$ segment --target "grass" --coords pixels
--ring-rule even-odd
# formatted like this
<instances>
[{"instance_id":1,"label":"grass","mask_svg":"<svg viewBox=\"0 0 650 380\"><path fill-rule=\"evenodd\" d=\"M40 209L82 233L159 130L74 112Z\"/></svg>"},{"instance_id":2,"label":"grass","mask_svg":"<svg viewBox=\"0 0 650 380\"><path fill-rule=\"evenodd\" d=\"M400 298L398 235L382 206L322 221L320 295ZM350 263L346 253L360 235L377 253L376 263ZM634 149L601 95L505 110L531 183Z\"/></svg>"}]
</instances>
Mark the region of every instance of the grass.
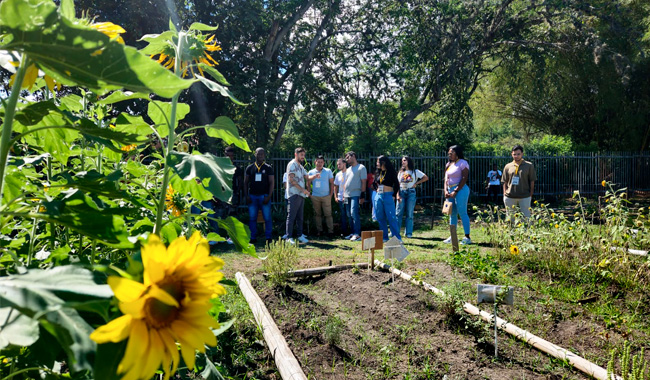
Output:
<instances>
[{"instance_id":1,"label":"grass","mask_svg":"<svg viewBox=\"0 0 650 380\"><path fill-rule=\"evenodd\" d=\"M613 336L634 337L634 347L650 346L650 325L648 306L650 299L647 293L634 288L618 286L615 282L599 281L595 278L571 271L581 270L573 264L557 262L550 272L543 262L530 262L513 257L506 249L493 247L489 242L492 238L484 229L472 223L472 240L478 244L473 247L472 256L480 265L482 258L490 257L498 264L492 279L499 284L515 286L515 306L500 308L500 316L537 335L544 337L548 326L563 322L585 321L595 329L592 335L599 345L599 353L583 355L602 366L608 362L608 351L621 344ZM441 242L448 236L447 226L439 221L432 230L425 228L416 231L413 239L405 239L405 244L411 253L403 263L403 270L439 288L445 287L432 266L451 267L455 297L475 303L475 283L482 278L480 268L468 267L466 263L450 254L450 246ZM251 343L260 340L259 332L252 322L252 315L246 315L245 300L232 288L232 294L224 297L224 303L238 319L232 329L232 334L226 338L245 344L231 348L237 352L228 354L233 358L222 368L232 368L236 372L242 363L250 363L264 357L259 346ZM302 268L368 261L367 252L360 251L360 243L341 240L315 241L299 248L295 268ZM363 357L374 356L381 359L380 365L383 375L390 374L393 370L390 362L383 359L390 345L365 331L351 329L359 338L356 344ZM232 252L221 252L220 256L227 262L223 272L231 279L236 271L244 271L251 276L263 272L260 260ZM409 373L415 378L429 378L444 373L439 363L413 364L409 361ZM548 372L564 364L557 361L541 361L539 367L549 366ZM428 307L445 307L443 302L425 295ZM327 321L317 319L312 322L314 327L322 330ZM345 325L354 326L345 316L347 312L339 318ZM346 371L360 363L346 363ZM265 358L269 367L273 366L267 354ZM374 374L368 374L369 378L381 378ZM410 326L401 326L402 331ZM376 257L382 259L378 251ZM581 305L580 300L588 300Z\"/></svg>"}]
</instances>

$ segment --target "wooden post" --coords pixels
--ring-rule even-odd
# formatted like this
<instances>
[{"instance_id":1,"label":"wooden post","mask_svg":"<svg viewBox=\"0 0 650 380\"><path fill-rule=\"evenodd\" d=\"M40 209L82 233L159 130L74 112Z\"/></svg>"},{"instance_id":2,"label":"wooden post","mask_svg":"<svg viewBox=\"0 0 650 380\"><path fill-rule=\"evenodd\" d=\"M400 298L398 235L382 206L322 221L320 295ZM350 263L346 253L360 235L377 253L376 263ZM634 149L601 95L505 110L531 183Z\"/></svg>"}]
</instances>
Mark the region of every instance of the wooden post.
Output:
<instances>
[{"instance_id":1,"label":"wooden post","mask_svg":"<svg viewBox=\"0 0 650 380\"><path fill-rule=\"evenodd\" d=\"M340 271L353 268L358 268L360 269L368 267L368 263L361 263L357 264L347 264L332 266L328 266L295 270L287 272L287 276L291 278L296 277L305 277L319 275L333 272ZM263 273L263 276L268 277L268 273Z\"/></svg>"},{"instance_id":2,"label":"wooden post","mask_svg":"<svg viewBox=\"0 0 650 380\"><path fill-rule=\"evenodd\" d=\"M368 267L368 271L371 271L374 267L374 263L375 259L374 257L375 249L383 249L383 231L379 230L380 231L362 231L361 236L362 246L363 248L363 241L370 238L375 238L375 242L374 247L368 248L363 249L369 249L370 251Z\"/></svg>"},{"instance_id":3,"label":"wooden post","mask_svg":"<svg viewBox=\"0 0 650 380\"><path fill-rule=\"evenodd\" d=\"M457 233L457 226L455 225L450 225L450 230L452 245L453 252L458 252L459 250L459 245Z\"/></svg>"},{"instance_id":4,"label":"wooden post","mask_svg":"<svg viewBox=\"0 0 650 380\"><path fill-rule=\"evenodd\" d=\"M308 380L302 369L299 363L289 348L287 343L264 304L244 274L238 271L235 276L241 291L249 305L260 328L271 353L274 358L282 379L287 380Z\"/></svg>"}]
</instances>

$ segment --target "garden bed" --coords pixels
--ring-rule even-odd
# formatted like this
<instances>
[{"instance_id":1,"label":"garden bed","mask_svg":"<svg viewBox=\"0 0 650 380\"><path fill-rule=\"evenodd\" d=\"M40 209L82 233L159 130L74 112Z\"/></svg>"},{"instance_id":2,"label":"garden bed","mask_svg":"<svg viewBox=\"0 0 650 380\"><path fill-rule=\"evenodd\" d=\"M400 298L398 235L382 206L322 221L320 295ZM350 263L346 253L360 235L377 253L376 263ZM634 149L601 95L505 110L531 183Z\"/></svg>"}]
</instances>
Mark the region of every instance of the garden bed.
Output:
<instances>
[{"instance_id":1,"label":"garden bed","mask_svg":"<svg viewBox=\"0 0 650 380\"><path fill-rule=\"evenodd\" d=\"M503 334L499 334L499 359L494 358L493 339L488 324L478 322L472 317L457 313L450 299L441 299L401 280L391 283L390 273L360 270L340 272L290 283L284 287L266 288L257 286L259 293L307 375L319 379L383 379L387 378L410 379L443 378L482 379L545 378L587 378L558 360L552 359L534 349ZM558 326L540 335L556 344L573 340L582 334L592 336L589 325ZM452 273L447 265L431 264L430 276L451 279ZM599 345L586 338L579 346L601 357Z\"/></svg>"}]
</instances>

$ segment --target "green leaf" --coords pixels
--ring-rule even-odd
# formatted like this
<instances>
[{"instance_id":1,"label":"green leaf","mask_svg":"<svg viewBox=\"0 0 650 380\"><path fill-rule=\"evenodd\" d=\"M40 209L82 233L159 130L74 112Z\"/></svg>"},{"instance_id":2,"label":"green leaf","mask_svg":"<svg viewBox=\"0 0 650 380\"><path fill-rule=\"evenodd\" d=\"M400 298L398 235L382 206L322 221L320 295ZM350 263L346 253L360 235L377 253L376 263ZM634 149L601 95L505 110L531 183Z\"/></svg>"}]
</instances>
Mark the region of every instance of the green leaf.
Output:
<instances>
[{"instance_id":1,"label":"green leaf","mask_svg":"<svg viewBox=\"0 0 650 380\"><path fill-rule=\"evenodd\" d=\"M88 26L77 24L60 16L53 2L45 1L36 4L20 0L3 0L0 4L0 33L7 35L5 44L1 49L26 53L48 74L62 83L72 83L93 89L125 88L137 92L153 92L162 97L171 98L180 91L188 88L194 81L180 78L134 48L112 41L110 37Z\"/></svg>"},{"instance_id":2,"label":"green leaf","mask_svg":"<svg viewBox=\"0 0 650 380\"><path fill-rule=\"evenodd\" d=\"M218 234L213 232L211 232L207 234L206 239L207 240L210 242L222 242L226 241L226 239Z\"/></svg>"},{"instance_id":3,"label":"green leaf","mask_svg":"<svg viewBox=\"0 0 650 380\"><path fill-rule=\"evenodd\" d=\"M63 107L67 110L71 112L81 112L83 109L83 99L80 95L71 94L60 98L60 101Z\"/></svg>"},{"instance_id":4,"label":"green leaf","mask_svg":"<svg viewBox=\"0 0 650 380\"><path fill-rule=\"evenodd\" d=\"M134 213L135 209L115 208L99 208L92 200L77 189L66 191L66 197L62 200L55 200L41 203L47 210L43 213L36 214L36 218L68 227L92 239L96 239L110 246L117 248L133 248L134 244L130 242L124 221L120 215Z\"/></svg>"},{"instance_id":5,"label":"green leaf","mask_svg":"<svg viewBox=\"0 0 650 380\"><path fill-rule=\"evenodd\" d=\"M247 152L251 152L247 142L244 138L239 136L238 130L234 122L229 118L225 116L221 116L216 118L214 122L211 124L203 126L208 136L221 139L228 145L232 144Z\"/></svg>"},{"instance_id":6,"label":"green leaf","mask_svg":"<svg viewBox=\"0 0 650 380\"><path fill-rule=\"evenodd\" d=\"M220 83L226 86L230 86L230 84L222 74L216 69L215 68L204 63L199 63L198 65L203 71L208 73L212 78L216 80Z\"/></svg>"},{"instance_id":7,"label":"green leaf","mask_svg":"<svg viewBox=\"0 0 650 380\"><path fill-rule=\"evenodd\" d=\"M213 197L212 193L206 189L202 182L197 183L196 181L192 180L186 181L182 179L177 175L174 174L170 179L170 183L173 189L177 192L185 195L189 193L192 198L199 201L203 201L212 199Z\"/></svg>"},{"instance_id":8,"label":"green leaf","mask_svg":"<svg viewBox=\"0 0 650 380\"><path fill-rule=\"evenodd\" d=\"M182 231L181 227L177 224L173 222L166 223L161 229L161 239L164 243L168 244L175 240Z\"/></svg>"},{"instance_id":9,"label":"green leaf","mask_svg":"<svg viewBox=\"0 0 650 380\"><path fill-rule=\"evenodd\" d=\"M61 0L60 7L60 11L61 15L69 20L75 20L75 14L74 1L72 0Z\"/></svg>"},{"instance_id":10,"label":"green leaf","mask_svg":"<svg viewBox=\"0 0 650 380\"><path fill-rule=\"evenodd\" d=\"M218 220L219 227L226 230L238 250L257 258L258 257L255 251L255 246L250 243L250 232L249 228L234 217L229 217L225 219Z\"/></svg>"},{"instance_id":11,"label":"green leaf","mask_svg":"<svg viewBox=\"0 0 650 380\"><path fill-rule=\"evenodd\" d=\"M220 325L218 329L213 329L212 331L216 337L217 336L220 335L226 331L233 325L237 318L233 318L229 320L224 322L220 322Z\"/></svg>"},{"instance_id":12,"label":"green leaf","mask_svg":"<svg viewBox=\"0 0 650 380\"><path fill-rule=\"evenodd\" d=\"M155 55L160 53L170 48L172 40L177 36L177 32L175 30L175 26L172 30L173 25L170 20L170 30L164 32L160 34L148 34L141 37L139 41L145 41L149 44L146 47L140 50L143 54L150 55Z\"/></svg>"},{"instance_id":13,"label":"green leaf","mask_svg":"<svg viewBox=\"0 0 650 380\"><path fill-rule=\"evenodd\" d=\"M157 101L153 101L149 103L147 113L154 123L161 137L167 137L169 134L169 124L168 119L171 115L172 103ZM178 122L184 118L189 113L190 109L189 105L182 103L178 103L176 113L177 116L174 125L174 130L178 126Z\"/></svg>"},{"instance_id":14,"label":"green leaf","mask_svg":"<svg viewBox=\"0 0 650 380\"><path fill-rule=\"evenodd\" d=\"M223 86L202 76L198 74L195 74L195 77L208 88L211 92L219 92L222 96L230 98L235 104L242 105L248 105L240 101L234 96L230 90Z\"/></svg>"},{"instance_id":15,"label":"green leaf","mask_svg":"<svg viewBox=\"0 0 650 380\"><path fill-rule=\"evenodd\" d=\"M19 289L28 289L32 291L39 289L56 295L62 297L67 297L74 296L75 299L82 298L113 298L113 293L109 286L105 284L99 284L100 280L90 270L77 266L61 266L46 270L33 269L22 275L11 275L7 277L0 278L0 294L8 288Z\"/></svg>"},{"instance_id":16,"label":"green leaf","mask_svg":"<svg viewBox=\"0 0 650 380\"><path fill-rule=\"evenodd\" d=\"M119 189L118 180L123 178L123 173L119 170L111 173L107 176L100 173L94 170L83 172L79 172L73 175L68 172L62 172L53 178L57 180L63 178L66 182L66 187L80 189L85 193L89 193L104 196L113 199L126 199L138 205L143 206L142 202L136 198L132 197L129 193Z\"/></svg>"},{"instance_id":17,"label":"green leaf","mask_svg":"<svg viewBox=\"0 0 650 380\"><path fill-rule=\"evenodd\" d=\"M98 104L105 105L117 103L122 101L136 99L145 99L149 100L149 94L140 92L120 91L115 91L105 98L95 103Z\"/></svg>"},{"instance_id":18,"label":"green leaf","mask_svg":"<svg viewBox=\"0 0 650 380\"><path fill-rule=\"evenodd\" d=\"M39 336L39 326L38 322L24 315L17 310L11 307L2 307L0 310L0 350L10 345L19 346L29 346L38 340Z\"/></svg>"},{"instance_id":19,"label":"green leaf","mask_svg":"<svg viewBox=\"0 0 650 380\"><path fill-rule=\"evenodd\" d=\"M211 362L207 355L203 354L201 355L205 357L205 365L204 369L200 374L203 379L208 380L224 380L223 376L220 373L217 369L215 365Z\"/></svg>"},{"instance_id":20,"label":"green leaf","mask_svg":"<svg viewBox=\"0 0 650 380\"><path fill-rule=\"evenodd\" d=\"M213 26L207 25L199 22L195 22L190 25L189 30L208 31L213 31L218 29L218 27L217 26Z\"/></svg>"},{"instance_id":21,"label":"green leaf","mask_svg":"<svg viewBox=\"0 0 650 380\"><path fill-rule=\"evenodd\" d=\"M182 180L187 181L193 180L197 178L203 182L204 179L210 179L206 187L213 195L224 202L228 202L232 195L232 177L235 171L235 168L228 157L220 158L208 153L204 154L195 154L191 155L185 153L173 152L168 159L174 170Z\"/></svg>"},{"instance_id":22,"label":"green leaf","mask_svg":"<svg viewBox=\"0 0 650 380\"><path fill-rule=\"evenodd\" d=\"M23 194L23 190L24 186L27 182L27 179L22 171L18 168L12 165L8 165L6 170L3 197L3 203L6 204L10 202Z\"/></svg>"},{"instance_id":23,"label":"green leaf","mask_svg":"<svg viewBox=\"0 0 650 380\"><path fill-rule=\"evenodd\" d=\"M141 136L149 136L153 132L148 123L145 122L141 116L133 116L123 113L116 118L115 123L115 131L120 132L128 132L135 133Z\"/></svg>"},{"instance_id":24,"label":"green leaf","mask_svg":"<svg viewBox=\"0 0 650 380\"><path fill-rule=\"evenodd\" d=\"M92 377L96 380L113 380L119 378L117 374L118 366L124 355L124 354L128 340L124 340L118 343L107 343L98 345L96 358L102 358L99 360L95 360Z\"/></svg>"}]
</instances>

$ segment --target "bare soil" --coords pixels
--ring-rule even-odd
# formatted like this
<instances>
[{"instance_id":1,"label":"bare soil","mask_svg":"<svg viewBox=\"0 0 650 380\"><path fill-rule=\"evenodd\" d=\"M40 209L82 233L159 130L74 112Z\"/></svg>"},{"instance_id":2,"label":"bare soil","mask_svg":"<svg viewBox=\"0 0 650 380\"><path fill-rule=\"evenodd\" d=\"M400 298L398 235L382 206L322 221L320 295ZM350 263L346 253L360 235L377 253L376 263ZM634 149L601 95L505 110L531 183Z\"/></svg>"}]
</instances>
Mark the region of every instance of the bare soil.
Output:
<instances>
[{"instance_id":1,"label":"bare soil","mask_svg":"<svg viewBox=\"0 0 650 380\"><path fill-rule=\"evenodd\" d=\"M291 283L284 287L269 288L258 279L254 284L308 377L317 379L587 379L582 374L563 363L543 354L499 331L499 358L494 357L493 330L486 323L477 323L473 317L453 313L448 303L402 280L391 281L391 274L383 272L345 271ZM548 322L552 343L572 342L571 349L601 351L598 345L580 337L593 336L593 326L586 322L580 325L560 319ZM459 276L444 264L428 264L432 276L440 279L436 286L442 286L444 280Z\"/></svg>"}]
</instances>

